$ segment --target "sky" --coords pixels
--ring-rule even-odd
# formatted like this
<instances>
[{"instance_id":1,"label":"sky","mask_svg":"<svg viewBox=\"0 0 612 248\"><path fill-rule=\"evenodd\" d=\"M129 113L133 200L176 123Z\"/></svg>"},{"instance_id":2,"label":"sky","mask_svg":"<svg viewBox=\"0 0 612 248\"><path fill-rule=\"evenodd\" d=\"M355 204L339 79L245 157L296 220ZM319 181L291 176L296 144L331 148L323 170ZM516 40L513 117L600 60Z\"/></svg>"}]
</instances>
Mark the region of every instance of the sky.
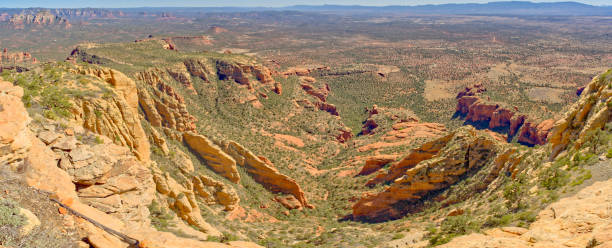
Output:
<instances>
[{"instance_id":1,"label":"sky","mask_svg":"<svg viewBox=\"0 0 612 248\"><path fill-rule=\"evenodd\" d=\"M495 0L258 0L159 0L62 0L0 0L0 7L19 8L29 7L66 8L94 7L103 8L151 7L256 7L278 7L296 5L321 5L326 4L349 5L383 6L388 5L416 5L433 4L456 3L484 3L493 1ZM594 5L612 5L612 0L575 0L573 1ZM547 2L570 1L572 0L536 0L533 2Z\"/></svg>"}]
</instances>

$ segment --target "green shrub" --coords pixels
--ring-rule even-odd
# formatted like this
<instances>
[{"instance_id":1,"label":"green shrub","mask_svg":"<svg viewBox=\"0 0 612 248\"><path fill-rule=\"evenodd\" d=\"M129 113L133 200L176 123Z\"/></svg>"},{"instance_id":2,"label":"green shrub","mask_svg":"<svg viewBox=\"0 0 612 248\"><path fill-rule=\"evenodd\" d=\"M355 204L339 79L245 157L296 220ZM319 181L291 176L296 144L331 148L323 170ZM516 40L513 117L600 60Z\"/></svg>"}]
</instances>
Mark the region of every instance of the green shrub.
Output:
<instances>
[{"instance_id":1,"label":"green shrub","mask_svg":"<svg viewBox=\"0 0 612 248\"><path fill-rule=\"evenodd\" d=\"M589 179L592 178L592 175L590 170L585 170L587 171L583 174L575 178L570 184L572 186L576 186L581 185L584 181Z\"/></svg>"},{"instance_id":2,"label":"green shrub","mask_svg":"<svg viewBox=\"0 0 612 248\"><path fill-rule=\"evenodd\" d=\"M465 215L458 216L452 216L443 221L440 227L429 239L430 245L434 246L444 244L449 242L454 237L474 232L479 231L481 225L475 220L469 216Z\"/></svg>"},{"instance_id":3,"label":"green shrub","mask_svg":"<svg viewBox=\"0 0 612 248\"><path fill-rule=\"evenodd\" d=\"M503 190L503 195L506 200L506 205L509 209L513 208L517 209L522 207L522 198L524 197L525 191L524 187L521 181L523 180L516 180L518 181L513 181L505 186Z\"/></svg>"},{"instance_id":4,"label":"green shrub","mask_svg":"<svg viewBox=\"0 0 612 248\"><path fill-rule=\"evenodd\" d=\"M405 237L405 234L401 233L395 233L392 237L393 240L401 239Z\"/></svg>"},{"instance_id":5,"label":"green shrub","mask_svg":"<svg viewBox=\"0 0 612 248\"><path fill-rule=\"evenodd\" d=\"M170 222L173 218L171 213L168 212L161 207L158 202L154 200L148 207L148 208L150 212L151 224L158 230L163 231L167 231L169 227L174 227L175 225L176 224Z\"/></svg>"},{"instance_id":6,"label":"green shrub","mask_svg":"<svg viewBox=\"0 0 612 248\"><path fill-rule=\"evenodd\" d=\"M25 217L19 214L19 208L16 203L8 199L0 198L0 227L11 227L16 228L22 226L26 221Z\"/></svg>"},{"instance_id":7,"label":"green shrub","mask_svg":"<svg viewBox=\"0 0 612 248\"><path fill-rule=\"evenodd\" d=\"M41 106L48 112L53 112L48 114L49 116L58 117L66 117L66 118L70 116L70 109L72 106L67 95L63 90L56 86L52 85L43 89L40 102Z\"/></svg>"},{"instance_id":8,"label":"green shrub","mask_svg":"<svg viewBox=\"0 0 612 248\"><path fill-rule=\"evenodd\" d=\"M566 184L569 180L569 174L565 171L560 169L556 164L544 170L539 174L540 182L541 186L549 190L553 190L558 188Z\"/></svg>"}]
</instances>

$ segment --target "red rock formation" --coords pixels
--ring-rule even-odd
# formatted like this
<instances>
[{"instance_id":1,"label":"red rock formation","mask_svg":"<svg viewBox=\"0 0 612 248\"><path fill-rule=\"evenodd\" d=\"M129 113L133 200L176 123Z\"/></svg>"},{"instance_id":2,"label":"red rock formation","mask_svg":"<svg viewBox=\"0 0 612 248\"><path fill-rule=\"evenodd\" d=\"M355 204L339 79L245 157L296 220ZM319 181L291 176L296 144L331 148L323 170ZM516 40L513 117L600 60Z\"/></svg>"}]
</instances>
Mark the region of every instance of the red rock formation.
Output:
<instances>
[{"instance_id":1,"label":"red rock formation","mask_svg":"<svg viewBox=\"0 0 612 248\"><path fill-rule=\"evenodd\" d=\"M481 168L497 155L498 146L496 142L487 135L479 135L473 127L463 127L453 133L434 141L427 143L420 147L412 150L404 159L392 166L388 173L376 178L383 182L393 182L390 186L380 193L366 195L353 205L352 219L370 221L382 221L399 218L411 209L405 205L414 203L438 190L442 190L459 181L464 174Z\"/></svg>"},{"instance_id":2,"label":"red rock formation","mask_svg":"<svg viewBox=\"0 0 612 248\"><path fill-rule=\"evenodd\" d=\"M8 23L14 28L18 29L22 29L28 26L32 25L41 26L58 25L62 25L65 27L70 27L71 25L68 20L60 16L52 14L48 11L42 11L35 13L28 13L25 11L20 14L16 14L9 18Z\"/></svg>"},{"instance_id":3,"label":"red rock formation","mask_svg":"<svg viewBox=\"0 0 612 248\"><path fill-rule=\"evenodd\" d=\"M327 112L333 115L338 116L339 116L339 113L338 113L335 105L324 102L315 102L314 105L316 107L320 110L326 111Z\"/></svg>"},{"instance_id":4,"label":"red rock formation","mask_svg":"<svg viewBox=\"0 0 612 248\"><path fill-rule=\"evenodd\" d=\"M375 155L377 156L372 156L365 159L365 164L357 175L358 176L368 175L373 173L377 171L383 167L385 165L396 160L398 156L396 155Z\"/></svg>"},{"instance_id":5,"label":"red rock formation","mask_svg":"<svg viewBox=\"0 0 612 248\"><path fill-rule=\"evenodd\" d=\"M541 125L532 121L526 123L527 116L521 114L517 114L517 107L513 110L500 106L499 104L486 101L480 98L479 94L487 90L481 85L476 85L473 87L467 87L456 96L458 100L456 109L457 113L465 115L466 121L475 122L488 122L488 128L492 130L501 129L499 130L507 129L509 138L519 134L519 142L529 145L543 144L547 141L546 137L551 125L549 120L542 122L541 128L536 128Z\"/></svg>"},{"instance_id":6,"label":"red rock formation","mask_svg":"<svg viewBox=\"0 0 612 248\"><path fill-rule=\"evenodd\" d=\"M367 119L365 123L363 125L361 134L364 135L372 134L374 129L378 127L378 124L376 123L374 119Z\"/></svg>"},{"instance_id":7,"label":"red rock formation","mask_svg":"<svg viewBox=\"0 0 612 248\"><path fill-rule=\"evenodd\" d=\"M336 135L336 139L341 143L344 143L349 140L353 137L353 135L349 127L344 127L336 131L339 133Z\"/></svg>"},{"instance_id":8,"label":"red rock formation","mask_svg":"<svg viewBox=\"0 0 612 248\"><path fill-rule=\"evenodd\" d=\"M211 33L217 34L227 32L229 31L227 29L216 26L211 26L208 31Z\"/></svg>"},{"instance_id":9,"label":"red rock formation","mask_svg":"<svg viewBox=\"0 0 612 248\"><path fill-rule=\"evenodd\" d=\"M303 207L313 208L315 207L308 203L304 193L298 183L293 179L279 172L274 166L271 161L264 157L260 156L256 156L250 151L234 141L227 141L221 148L234 159L238 165L246 168L248 174L256 181L272 192L277 193L282 192L293 196Z\"/></svg>"},{"instance_id":10,"label":"red rock formation","mask_svg":"<svg viewBox=\"0 0 612 248\"><path fill-rule=\"evenodd\" d=\"M310 95L311 95L317 98L323 102L325 102L330 90L328 84L327 85L326 83L324 88L315 88L312 84L302 83L301 86L304 91Z\"/></svg>"},{"instance_id":11,"label":"red rock formation","mask_svg":"<svg viewBox=\"0 0 612 248\"><path fill-rule=\"evenodd\" d=\"M466 120L474 122L489 122L493 116L493 112L494 112L499 108L498 104L491 103L487 103L481 100L479 100L470 105L468 113L466 117Z\"/></svg>"},{"instance_id":12,"label":"red rock formation","mask_svg":"<svg viewBox=\"0 0 612 248\"><path fill-rule=\"evenodd\" d=\"M300 76L306 76L315 71L328 71L331 69L327 66L313 66L307 67L302 66L298 67L294 67L290 68L280 74L287 76L293 75Z\"/></svg>"},{"instance_id":13,"label":"red rock formation","mask_svg":"<svg viewBox=\"0 0 612 248\"><path fill-rule=\"evenodd\" d=\"M540 124L529 121L525 122L520 131L518 138L518 142L530 145L541 145L546 143L547 141L548 134L553 127L555 120L549 119L538 123Z\"/></svg>"},{"instance_id":14,"label":"red rock formation","mask_svg":"<svg viewBox=\"0 0 612 248\"><path fill-rule=\"evenodd\" d=\"M26 52L15 52L13 53L9 52L7 48L4 48L2 53L0 56L0 64L5 63L36 63L37 61L30 53Z\"/></svg>"}]
</instances>

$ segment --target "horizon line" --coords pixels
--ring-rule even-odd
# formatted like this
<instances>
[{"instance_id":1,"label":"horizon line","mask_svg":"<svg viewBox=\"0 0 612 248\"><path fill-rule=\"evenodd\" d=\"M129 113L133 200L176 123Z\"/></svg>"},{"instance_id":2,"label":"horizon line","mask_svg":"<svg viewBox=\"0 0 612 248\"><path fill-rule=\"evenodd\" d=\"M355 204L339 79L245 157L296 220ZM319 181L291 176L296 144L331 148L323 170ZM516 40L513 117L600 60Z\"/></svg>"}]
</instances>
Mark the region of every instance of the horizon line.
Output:
<instances>
[{"instance_id":1,"label":"horizon line","mask_svg":"<svg viewBox=\"0 0 612 248\"><path fill-rule=\"evenodd\" d=\"M596 5L573 1L542 2L526 1L509 1L503 0L501 1L494 1L483 3L473 3L469 2L459 3L449 3L427 4L401 5L380 5L340 4L323 4L315 5L301 4L278 6L145 6L123 7L43 7L39 6L21 7L6 7L0 6L0 9L26 9L30 8L53 9L58 9L62 8L67 9L84 9L88 8L95 9L127 9L150 8L246 8L244 9L253 8L258 8L275 9L295 7L320 7L329 6L352 7L369 7L374 8L397 7L409 7L432 6L455 5L466 5L470 4L477 5L485 5L495 3L522 3L545 4L573 3L595 7L612 7L612 5Z\"/></svg>"}]
</instances>

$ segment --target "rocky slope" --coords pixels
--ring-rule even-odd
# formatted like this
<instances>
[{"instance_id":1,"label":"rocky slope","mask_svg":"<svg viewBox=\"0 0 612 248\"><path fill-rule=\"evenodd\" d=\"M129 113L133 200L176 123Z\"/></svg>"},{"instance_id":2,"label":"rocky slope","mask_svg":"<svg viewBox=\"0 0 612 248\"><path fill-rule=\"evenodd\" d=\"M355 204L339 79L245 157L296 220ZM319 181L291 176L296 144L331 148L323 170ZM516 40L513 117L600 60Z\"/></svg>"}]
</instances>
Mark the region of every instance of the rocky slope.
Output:
<instances>
[{"instance_id":1,"label":"rocky slope","mask_svg":"<svg viewBox=\"0 0 612 248\"><path fill-rule=\"evenodd\" d=\"M411 210L406 206L423 198L428 197L431 192L442 190L455 183L462 178L464 174L474 173L487 164L493 161L500 149L495 140L486 135L480 134L471 127L464 127L439 139L429 142L418 148L410 151L408 155L395 164L391 166L387 174L380 174L367 184L373 185L379 182L392 182L391 186L380 193L364 197L353 206L353 218L359 220L380 221L399 218Z\"/></svg>"},{"instance_id":2,"label":"rocky slope","mask_svg":"<svg viewBox=\"0 0 612 248\"><path fill-rule=\"evenodd\" d=\"M353 205L352 219L368 221L381 221L399 218L408 213L420 211L423 200L440 198L438 195L446 191L448 187L468 177L471 182L464 185L476 191L489 191L497 187L495 181L499 181L505 175L511 175L513 179L516 175L525 174L530 177L535 177L533 170L538 170L538 161L538 156L530 155L515 147L496 140L485 132L477 130L470 126L466 126L438 139L411 150L404 158L394 164L385 172L380 173L368 181L366 185L373 186L382 182L391 184L380 192L367 194ZM559 120L552 128L550 147L546 149L552 149L551 159L563 152L562 156L577 152L586 141L593 142L593 132L603 129L606 124L612 120L608 104L610 100L609 72L594 79L586 88L579 101L570 108L563 119ZM468 118L482 117L484 112L471 112L482 108L471 104L469 107ZM464 100L471 96L468 90L464 95L460 94L460 100ZM546 151L541 148L534 154L546 154ZM491 109L498 109L498 105ZM525 125L521 129L530 127Z\"/></svg>"},{"instance_id":3,"label":"rocky slope","mask_svg":"<svg viewBox=\"0 0 612 248\"><path fill-rule=\"evenodd\" d=\"M0 84L0 99L3 108L0 114L3 118L1 123L3 152L1 169L23 171L23 178L28 185L52 193L55 198L84 215L106 226L139 240L148 247L246 247L254 247L254 244L228 245L180 238L170 233L157 231L151 225L148 206L155 197L154 175L148 167L155 167L154 162L141 161L135 157L127 146L114 145L107 136L98 136L82 127L79 122L61 123L38 116L35 122L29 117L21 101L23 90L3 80ZM66 215L65 225L76 225L83 240L95 247L127 247L125 242L82 219ZM219 183L201 176L197 187L203 196L205 186L219 187L215 198L227 205L233 204L237 199L232 200L231 192L224 189ZM181 215L189 205L180 205L184 202L180 196L174 206ZM203 230L210 235L221 235L202 220ZM158 186L158 191L172 195L172 191L165 191ZM65 209L60 208L58 212L66 214ZM164 180L158 180L158 184Z\"/></svg>"},{"instance_id":4,"label":"rocky slope","mask_svg":"<svg viewBox=\"0 0 612 248\"><path fill-rule=\"evenodd\" d=\"M450 130L451 125L421 121L410 109L373 106L355 111L355 116L340 115L347 109L328 75L329 68L315 67L278 73L265 66L254 57L233 53L191 52L176 48L175 40L151 38L127 44L93 44L78 46L66 62L31 66L28 71L4 73L5 79L20 85L25 91L8 83L0 83L1 164L20 173L29 185L55 194L55 198L101 223L146 243L147 247L258 247L252 243L235 242L231 240L248 240L272 247L304 246L341 247L355 245L436 245L448 242L488 242L506 235L514 235L508 244L547 245L551 238L542 236L543 230L551 230L564 244L577 229L562 233L564 223L547 217L543 211L539 220L532 216L558 198L559 192L568 192L601 171L583 165L599 159L604 160L609 144L609 77L603 75L585 88L579 102L559 121L535 122L511 108L482 99L483 87L468 88L458 95L457 113L464 114L468 124L486 128L480 130L470 125ZM69 225L79 229L78 239L95 247L125 247L128 243L59 208ZM606 213L593 219L592 232L572 241L582 246L592 236L605 243ZM513 130L517 142L540 146L530 147L517 144L501 136ZM346 118L354 118L358 130L354 132L345 126ZM603 200L579 208L585 211L608 203ZM488 231L466 238L451 238L481 229ZM589 197L599 194L589 188L578 193ZM550 206L565 209L570 203ZM563 216L575 216L564 210Z\"/></svg>"},{"instance_id":5,"label":"rocky slope","mask_svg":"<svg viewBox=\"0 0 612 248\"><path fill-rule=\"evenodd\" d=\"M612 215L609 208L612 197L612 180L598 182L578 192L572 197L564 198L552 204L538 214L537 220L530 225L528 229L519 227L504 227L486 230L481 233L476 233L456 238L450 242L439 247L449 248L454 247L466 248L471 247L570 247L610 247L612 243L612 224L609 219Z\"/></svg>"}]
</instances>

